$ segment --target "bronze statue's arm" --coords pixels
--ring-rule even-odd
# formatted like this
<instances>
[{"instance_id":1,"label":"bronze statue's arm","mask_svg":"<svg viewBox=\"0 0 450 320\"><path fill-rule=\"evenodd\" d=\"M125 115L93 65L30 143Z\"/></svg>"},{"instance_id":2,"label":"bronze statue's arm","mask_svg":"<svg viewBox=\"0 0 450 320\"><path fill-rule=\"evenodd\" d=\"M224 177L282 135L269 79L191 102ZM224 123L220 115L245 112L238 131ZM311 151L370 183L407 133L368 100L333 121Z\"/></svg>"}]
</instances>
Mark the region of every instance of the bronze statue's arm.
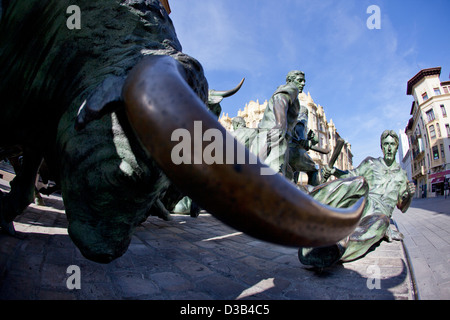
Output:
<instances>
[{"instance_id":1,"label":"bronze statue's arm","mask_svg":"<svg viewBox=\"0 0 450 320\"><path fill-rule=\"evenodd\" d=\"M397 208L403 212L403 213L407 211L412 201L413 196L415 192L415 186L413 182L407 182L406 187L403 191L402 193L400 190L397 204Z\"/></svg>"},{"instance_id":2,"label":"bronze statue's arm","mask_svg":"<svg viewBox=\"0 0 450 320\"><path fill-rule=\"evenodd\" d=\"M327 178L325 179L327 179L332 175L338 178L342 178L349 174L351 172L349 171L345 171L335 168L336 167L330 168L327 164L322 170L322 176Z\"/></svg>"},{"instance_id":3,"label":"bronze statue's arm","mask_svg":"<svg viewBox=\"0 0 450 320\"><path fill-rule=\"evenodd\" d=\"M274 104L273 108L275 119L276 124L274 128L272 129L279 129L286 133L287 129L287 113L289 105L289 98L287 94L281 93L279 93L274 96Z\"/></svg>"},{"instance_id":4,"label":"bronze statue's arm","mask_svg":"<svg viewBox=\"0 0 450 320\"><path fill-rule=\"evenodd\" d=\"M347 170L341 170L337 168L335 168L335 171L334 176L336 176L338 178L344 177L349 174L349 171Z\"/></svg>"}]
</instances>

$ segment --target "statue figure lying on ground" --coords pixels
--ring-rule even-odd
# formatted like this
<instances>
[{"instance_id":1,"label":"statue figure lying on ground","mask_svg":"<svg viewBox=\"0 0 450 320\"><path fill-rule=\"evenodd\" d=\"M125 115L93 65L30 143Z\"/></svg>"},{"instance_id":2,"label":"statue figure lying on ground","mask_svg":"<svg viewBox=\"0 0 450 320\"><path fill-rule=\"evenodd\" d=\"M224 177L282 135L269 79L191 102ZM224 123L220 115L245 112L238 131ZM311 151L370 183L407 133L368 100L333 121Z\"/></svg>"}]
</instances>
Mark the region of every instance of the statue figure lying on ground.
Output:
<instances>
[{"instance_id":1,"label":"statue figure lying on ground","mask_svg":"<svg viewBox=\"0 0 450 320\"><path fill-rule=\"evenodd\" d=\"M324 177L327 178L331 175L341 178L347 178L361 175L367 182L355 193L367 194L367 201L361 221L355 231L349 236L331 246L316 248L300 248L299 253L299 259L303 264L318 267L325 267L330 266L339 260L344 262L354 260L361 257L367 253L371 247L383 239L390 241L403 239L403 234L390 228L390 219L396 205L402 212L406 212L410 205L415 191L415 184L408 181L406 173L395 160L399 142L397 134L391 130L385 130L381 136L381 147L384 157L376 159L371 157L366 158L356 169L349 171L342 171L335 168L325 167L323 171ZM326 184L328 185L340 184L339 180ZM343 187L342 192L348 192ZM335 197L340 197L338 192Z\"/></svg>"},{"instance_id":2,"label":"statue figure lying on ground","mask_svg":"<svg viewBox=\"0 0 450 320\"><path fill-rule=\"evenodd\" d=\"M171 20L159 0L80 0L75 2L82 12L81 30L66 28L67 8L74 3L69 0L3 0L0 27L0 95L1 99L0 136L0 149L19 144L23 150L23 168L13 181L9 194L0 194L0 223L3 230L33 201L35 177L43 158L61 189L69 225L68 234L86 258L105 264L121 256L127 250L135 227L148 217L150 209L172 183L184 194L193 199L198 205L234 228L260 239L289 246L322 246L334 243L350 234L358 224L366 200L361 198L352 208L336 209L323 205L298 189L279 174L261 176L261 169L270 169L258 159L254 163L210 164L175 164L170 154L177 143L171 139L174 130L182 128L194 135L195 122L201 121L203 132L220 132L224 141L233 141L236 152L250 158L249 151L231 137L207 109L208 85L201 65L193 58L183 53ZM199 153L205 150L204 142Z\"/></svg>"}]
</instances>

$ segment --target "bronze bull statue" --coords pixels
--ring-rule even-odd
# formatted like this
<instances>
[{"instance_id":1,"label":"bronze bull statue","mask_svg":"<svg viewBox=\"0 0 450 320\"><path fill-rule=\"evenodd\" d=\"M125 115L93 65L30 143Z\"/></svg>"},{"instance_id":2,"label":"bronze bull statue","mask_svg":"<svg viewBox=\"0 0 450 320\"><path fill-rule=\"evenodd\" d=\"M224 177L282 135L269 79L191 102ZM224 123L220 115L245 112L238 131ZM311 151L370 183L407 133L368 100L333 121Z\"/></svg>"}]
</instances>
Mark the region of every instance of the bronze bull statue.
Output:
<instances>
[{"instance_id":1,"label":"bronze bull statue","mask_svg":"<svg viewBox=\"0 0 450 320\"><path fill-rule=\"evenodd\" d=\"M43 158L60 185L69 224L68 234L86 258L106 264L127 251L135 227L147 218L150 209L172 183L204 209L231 226L258 238L280 244L299 247L333 244L352 232L358 223L364 203L364 198L350 209L335 209L321 204L299 190L285 178L277 174L261 176L261 168L268 167L258 160L250 164L175 164L171 158L171 152L176 143L170 137L176 129L183 128L193 133L195 123L201 122L203 133L210 129L218 130L228 142L230 136L207 108L208 86L200 63L183 52L167 12L158 0L3 0L0 27L0 150L7 150L13 146L20 146L23 150L23 171L13 180L10 193L0 195L0 223L5 229L32 201L36 173ZM81 28L72 29L65 26L68 18L67 8L75 3L82 12ZM237 150L250 158L249 151L231 138Z\"/></svg>"}]
</instances>

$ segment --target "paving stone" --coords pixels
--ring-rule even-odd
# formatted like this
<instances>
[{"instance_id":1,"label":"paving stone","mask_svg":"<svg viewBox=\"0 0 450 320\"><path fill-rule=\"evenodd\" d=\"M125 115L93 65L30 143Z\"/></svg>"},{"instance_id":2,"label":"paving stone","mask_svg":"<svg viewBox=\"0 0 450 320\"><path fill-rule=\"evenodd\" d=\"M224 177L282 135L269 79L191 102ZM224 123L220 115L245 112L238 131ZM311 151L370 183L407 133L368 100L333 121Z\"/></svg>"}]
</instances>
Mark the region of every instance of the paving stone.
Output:
<instances>
[{"instance_id":1,"label":"paving stone","mask_svg":"<svg viewBox=\"0 0 450 320\"><path fill-rule=\"evenodd\" d=\"M197 288L206 293L210 295L215 299L223 300L224 299L229 300L233 300L237 298L247 287L234 281L230 278L219 275L212 275L212 276L202 279L197 282Z\"/></svg>"},{"instance_id":2,"label":"paving stone","mask_svg":"<svg viewBox=\"0 0 450 320\"><path fill-rule=\"evenodd\" d=\"M188 275L193 278L197 278L207 276L213 274L213 271L203 264L201 264L195 261L189 260L185 261L179 261L175 262L175 264L181 271L182 272Z\"/></svg>"},{"instance_id":3,"label":"paving stone","mask_svg":"<svg viewBox=\"0 0 450 320\"><path fill-rule=\"evenodd\" d=\"M426 199L414 199L409 210L403 215L396 215L396 220L399 225L399 230L405 234L404 244L407 251L416 286L418 293L418 298L425 300L436 299L442 299L446 300L450 299L450 282L446 282L450 268L450 244L447 237L448 232L450 232L450 199L440 198L430 198Z\"/></svg>"},{"instance_id":4,"label":"paving stone","mask_svg":"<svg viewBox=\"0 0 450 320\"><path fill-rule=\"evenodd\" d=\"M150 277L161 289L174 292L177 291L183 291L187 290L192 289L192 283L180 274L172 272L161 272L150 275Z\"/></svg>"},{"instance_id":5,"label":"paving stone","mask_svg":"<svg viewBox=\"0 0 450 320\"><path fill-rule=\"evenodd\" d=\"M153 281L147 278L141 273L133 271L123 272L113 273L111 276L111 280L114 284L115 288L119 290L118 294L125 299L138 299L142 296L149 296L159 294L160 290Z\"/></svg>"},{"instance_id":6,"label":"paving stone","mask_svg":"<svg viewBox=\"0 0 450 320\"><path fill-rule=\"evenodd\" d=\"M297 248L274 245L246 235L224 224L206 212L194 219L187 215L173 214L173 221L164 221L156 217L150 217L136 229L128 251L123 256L108 264L98 264L84 258L66 234L54 234L68 227L63 202L59 196L43 197L48 207L32 206L16 219L24 230L18 238L0 235L0 299L70 299L96 300L100 299L199 300L238 300L341 299L412 299L411 278L401 242L383 243L373 252L354 262L337 265L321 272L314 271L298 262ZM66 269L70 265L80 266L81 280L81 289L68 290L66 282L69 276ZM381 290L369 290L367 282L370 275L366 269L372 265L378 265L380 269ZM443 264L436 268L436 273L427 273L433 281L448 279ZM421 232L419 227L414 227L410 220L402 224L408 226L407 241L416 245L410 232ZM422 247L416 246L413 254L423 258ZM0 181L0 188L7 193L7 187ZM445 282L440 289L440 293L446 292Z\"/></svg>"}]
</instances>

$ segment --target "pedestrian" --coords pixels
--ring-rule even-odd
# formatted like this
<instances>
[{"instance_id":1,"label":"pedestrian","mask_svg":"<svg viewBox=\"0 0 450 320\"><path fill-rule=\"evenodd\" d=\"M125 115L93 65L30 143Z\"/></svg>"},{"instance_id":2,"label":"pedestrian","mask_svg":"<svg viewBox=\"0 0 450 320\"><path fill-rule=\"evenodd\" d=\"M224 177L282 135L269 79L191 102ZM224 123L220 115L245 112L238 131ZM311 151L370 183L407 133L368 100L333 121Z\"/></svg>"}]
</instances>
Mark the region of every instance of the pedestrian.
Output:
<instances>
[{"instance_id":1,"label":"pedestrian","mask_svg":"<svg viewBox=\"0 0 450 320\"><path fill-rule=\"evenodd\" d=\"M444 186L444 191L445 199L447 198L449 191L449 179L445 179Z\"/></svg>"}]
</instances>

